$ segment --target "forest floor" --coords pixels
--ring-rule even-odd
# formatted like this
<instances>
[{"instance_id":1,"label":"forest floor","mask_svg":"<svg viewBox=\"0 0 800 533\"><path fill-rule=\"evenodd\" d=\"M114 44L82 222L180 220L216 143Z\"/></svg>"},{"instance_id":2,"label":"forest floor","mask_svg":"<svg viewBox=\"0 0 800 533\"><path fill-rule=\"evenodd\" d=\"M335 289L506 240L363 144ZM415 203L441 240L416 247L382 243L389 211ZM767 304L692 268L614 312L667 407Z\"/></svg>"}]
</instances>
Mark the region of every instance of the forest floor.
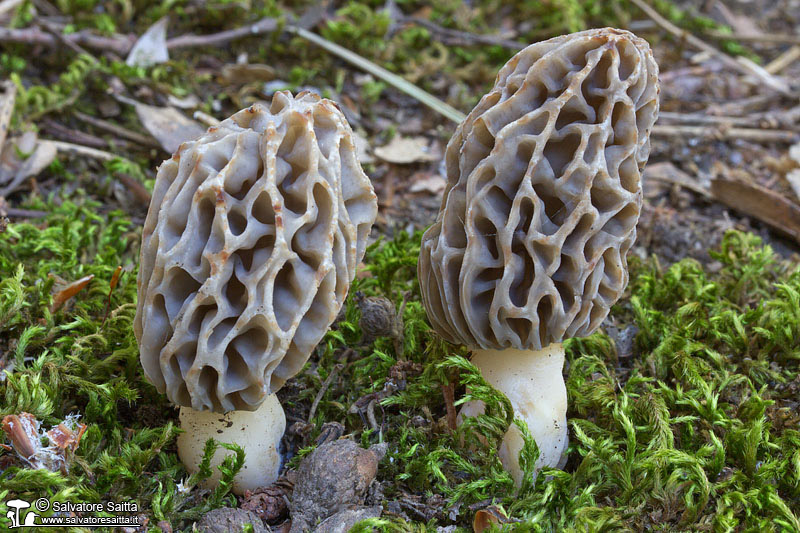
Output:
<instances>
[{"instance_id":1,"label":"forest floor","mask_svg":"<svg viewBox=\"0 0 800 533\"><path fill-rule=\"evenodd\" d=\"M364 446L386 443L386 452L361 504L380 507L380 516L361 523L361 531L482 531L495 526L524 531L800 531L800 25L800 0L712 0L705 2L559 0L547 2L375 2L364 0L293 6L257 0L1 0L0 7L0 302L0 408L6 440L0 452L0 517L11 498L73 502L134 502L141 525L124 531L190 531L214 508L244 508L254 512L260 525L287 532L292 520L288 508L299 463L319 444L343 435ZM644 205L630 262L629 288L596 334L566 342L570 446L564 470L546 470L518 491L493 450L513 419L504 397L485 385L463 349L442 343L428 325L415 276L421 233L435 219L444 186L442 156L456 123L298 34L297 27L367 58L466 114L491 86L498 69L526 43L602 25L626 28L649 40L661 70L661 112L643 179ZM188 476L176 456L177 410L143 378L133 331L139 244L157 167L184 141L235 112L284 90L312 90L337 102L362 143L360 159L378 194L379 213L368 251L340 319L299 374L278 392L289 423L281 448L286 462L279 483L246 497L202 488L202 475ZM364 339L356 292L389 299L401 313L404 339ZM484 399L489 408L478 424L452 429L447 414L465 398ZM26 450L43 446L18 429L24 419L52 429L50 454L32 457ZM149 36L151 66L127 59L136 40L165 17ZM239 461L233 454L222 477L228 482Z\"/></svg>"}]
</instances>

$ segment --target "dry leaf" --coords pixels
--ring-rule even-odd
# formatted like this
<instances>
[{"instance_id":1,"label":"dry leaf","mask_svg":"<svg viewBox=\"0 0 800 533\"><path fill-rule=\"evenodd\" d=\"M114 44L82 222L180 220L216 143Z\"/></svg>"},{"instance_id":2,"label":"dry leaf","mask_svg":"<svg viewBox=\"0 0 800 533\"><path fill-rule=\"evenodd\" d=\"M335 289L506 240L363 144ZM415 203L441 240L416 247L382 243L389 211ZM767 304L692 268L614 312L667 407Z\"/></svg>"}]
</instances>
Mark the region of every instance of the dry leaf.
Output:
<instances>
[{"instance_id":1,"label":"dry leaf","mask_svg":"<svg viewBox=\"0 0 800 533\"><path fill-rule=\"evenodd\" d=\"M354 138L357 158L361 164L373 163L375 160L369 152L370 148L369 143L366 138L365 138L359 134L354 132Z\"/></svg>"},{"instance_id":2,"label":"dry leaf","mask_svg":"<svg viewBox=\"0 0 800 533\"><path fill-rule=\"evenodd\" d=\"M94 276L95 275L88 275L73 282L67 285L56 292L53 298L53 303L51 307L51 313L54 313L63 306L63 304L73 297L87 286Z\"/></svg>"},{"instance_id":3,"label":"dry leaf","mask_svg":"<svg viewBox=\"0 0 800 533\"><path fill-rule=\"evenodd\" d=\"M429 162L438 160L440 157L432 153L425 137L405 137L395 136L389 143L374 150L375 155L386 162L398 164L407 164L421 162Z\"/></svg>"},{"instance_id":4,"label":"dry leaf","mask_svg":"<svg viewBox=\"0 0 800 533\"><path fill-rule=\"evenodd\" d=\"M673 184L676 184L699 194L707 198L711 196L707 189L691 176L678 168L670 162L662 162L648 165L644 171L642 180L645 184L645 188L647 188L647 182L651 180Z\"/></svg>"},{"instance_id":5,"label":"dry leaf","mask_svg":"<svg viewBox=\"0 0 800 533\"><path fill-rule=\"evenodd\" d=\"M786 174L786 178L793 190L798 199L800 199L800 169L795 169L790 171Z\"/></svg>"},{"instance_id":6,"label":"dry leaf","mask_svg":"<svg viewBox=\"0 0 800 533\"><path fill-rule=\"evenodd\" d=\"M130 51L126 60L126 64L130 66L146 67L166 62L169 59L166 41L166 35L168 23L168 17L163 17L155 23L139 38Z\"/></svg>"},{"instance_id":7,"label":"dry leaf","mask_svg":"<svg viewBox=\"0 0 800 533\"><path fill-rule=\"evenodd\" d=\"M197 139L205 132L205 128L195 121L189 118L173 107L159 107L136 103L135 108L140 121L147 131L159 142L167 153L175 153L183 142Z\"/></svg>"},{"instance_id":8,"label":"dry leaf","mask_svg":"<svg viewBox=\"0 0 800 533\"><path fill-rule=\"evenodd\" d=\"M728 179L713 179L711 183L711 192L716 199L733 209L740 211L761 221L771 226L775 229L793 238L796 242L800 243L800 207L783 196L761 186Z\"/></svg>"},{"instance_id":9,"label":"dry leaf","mask_svg":"<svg viewBox=\"0 0 800 533\"><path fill-rule=\"evenodd\" d=\"M438 194L444 191L446 187L446 180L441 176L437 174L423 172L414 174L412 177L413 182L409 188L409 192L413 193L424 192L428 192L434 194Z\"/></svg>"},{"instance_id":10,"label":"dry leaf","mask_svg":"<svg viewBox=\"0 0 800 533\"><path fill-rule=\"evenodd\" d=\"M0 151L2 151L15 103L16 91L16 85L10 81L6 81L2 83L4 89L4 93L0 98Z\"/></svg>"},{"instance_id":11,"label":"dry leaf","mask_svg":"<svg viewBox=\"0 0 800 533\"><path fill-rule=\"evenodd\" d=\"M182 109L193 109L201 105L201 101L195 94L190 94L182 98L177 97L173 95L169 95L167 99L168 104L171 106Z\"/></svg>"},{"instance_id":12,"label":"dry leaf","mask_svg":"<svg viewBox=\"0 0 800 533\"><path fill-rule=\"evenodd\" d=\"M498 525L510 523L512 521L500 507L493 505L486 508L478 510L475 514L473 521L473 529L474 533L482 533L493 525Z\"/></svg>"},{"instance_id":13,"label":"dry leaf","mask_svg":"<svg viewBox=\"0 0 800 533\"><path fill-rule=\"evenodd\" d=\"M800 143L796 143L789 148L789 157L793 160L799 165L800 165Z\"/></svg>"},{"instance_id":14,"label":"dry leaf","mask_svg":"<svg viewBox=\"0 0 800 533\"><path fill-rule=\"evenodd\" d=\"M13 146L9 146L3 151L2 162L0 166L0 184L6 185L0 192L0 196L7 196L28 178L36 176L51 164L57 155L57 148L53 142L44 140L36 140L35 133L32 137L33 147L29 143L31 136L25 135L15 143L20 152L31 154L25 159L20 159L16 153Z\"/></svg>"},{"instance_id":15,"label":"dry leaf","mask_svg":"<svg viewBox=\"0 0 800 533\"><path fill-rule=\"evenodd\" d=\"M40 430L41 425L34 415L23 411L18 415L8 415L2 419L2 427L17 454L30 466L35 469L45 468L52 471L60 471L66 474L71 456L77 448L87 426L77 422L78 415L68 415L64 421L46 432ZM42 438L48 438L48 447L42 444Z\"/></svg>"},{"instance_id":16,"label":"dry leaf","mask_svg":"<svg viewBox=\"0 0 800 533\"><path fill-rule=\"evenodd\" d=\"M221 69L220 76L220 82L229 85L241 85L254 82L268 82L276 79L276 74L273 68L267 65L261 64L227 64Z\"/></svg>"}]
</instances>

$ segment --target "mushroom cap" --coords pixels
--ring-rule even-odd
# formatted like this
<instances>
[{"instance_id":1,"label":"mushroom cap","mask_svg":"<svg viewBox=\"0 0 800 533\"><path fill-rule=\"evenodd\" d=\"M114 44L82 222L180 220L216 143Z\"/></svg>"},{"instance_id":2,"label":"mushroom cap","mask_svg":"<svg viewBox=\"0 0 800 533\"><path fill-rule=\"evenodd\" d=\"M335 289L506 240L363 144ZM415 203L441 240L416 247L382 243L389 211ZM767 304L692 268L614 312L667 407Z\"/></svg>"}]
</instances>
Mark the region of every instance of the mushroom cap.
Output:
<instances>
[{"instance_id":1,"label":"mushroom cap","mask_svg":"<svg viewBox=\"0 0 800 533\"><path fill-rule=\"evenodd\" d=\"M352 131L337 105L310 93L291 94L276 93L269 108L258 104L235 114L194 141L185 143L158 170L152 199L143 230L137 308L134 329L140 348L141 363L149 380L174 403L203 411L253 410L301 369L341 308L366 246L366 241L377 212L377 199L370 182L358 163Z\"/></svg>"},{"instance_id":2,"label":"mushroom cap","mask_svg":"<svg viewBox=\"0 0 800 533\"><path fill-rule=\"evenodd\" d=\"M447 184L437 221L424 234L418 268L422 295L431 324L446 341L485 349L538 349L566 338L588 335L599 325L628 284L626 253L634 242L642 199L640 176L649 155L649 135L658 113L658 69L647 43L627 31L605 28L580 32L534 44L517 53L500 71L493 87L458 127L446 150Z\"/></svg>"}]
</instances>

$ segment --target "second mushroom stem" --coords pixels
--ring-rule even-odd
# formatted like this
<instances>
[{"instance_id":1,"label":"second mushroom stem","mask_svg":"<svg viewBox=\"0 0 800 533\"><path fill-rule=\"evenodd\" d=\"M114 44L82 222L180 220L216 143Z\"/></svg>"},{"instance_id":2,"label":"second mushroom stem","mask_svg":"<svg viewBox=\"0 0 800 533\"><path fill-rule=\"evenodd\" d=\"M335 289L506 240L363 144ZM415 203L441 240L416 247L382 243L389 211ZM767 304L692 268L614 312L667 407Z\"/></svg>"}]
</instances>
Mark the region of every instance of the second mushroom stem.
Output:
<instances>
[{"instance_id":1,"label":"second mushroom stem","mask_svg":"<svg viewBox=\"0 0 800 533\"><path fill-rule=\"evenodd\" d=\"M536 472L544 466L558 467L568 443L566 418L567 404L567 394L562 372L565 358L564 349L562 343L553 343L540 350L528 350L508 349L502 350L480 349L474 350L471 361L480 371L488 383L506 395L512 404L515 416L525 421L540 451L535 467ZM504 466L512 475L517 486L521 485L523 472L519 464L519 455L524 443L521 433L516 425L512 425L505 434L498 453ZM482 412L484 408L482 402L468 402L462 407L461 416L473 416Z\"/></svg>"}]
</instances>

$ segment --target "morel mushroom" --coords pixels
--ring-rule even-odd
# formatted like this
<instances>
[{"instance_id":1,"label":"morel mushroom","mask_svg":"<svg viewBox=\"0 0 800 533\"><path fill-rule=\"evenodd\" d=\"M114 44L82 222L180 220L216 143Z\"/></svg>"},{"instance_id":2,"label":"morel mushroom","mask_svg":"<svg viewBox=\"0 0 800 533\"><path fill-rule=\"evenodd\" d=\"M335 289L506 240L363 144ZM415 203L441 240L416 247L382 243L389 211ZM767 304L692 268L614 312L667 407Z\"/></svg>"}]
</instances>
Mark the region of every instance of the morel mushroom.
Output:
<instances>
[{"instance_id":1,"label":"morel mushroom","mask_svg":"<svg viewBox=\"0 0 800 533\"><path fill-rule=\"evenodd\" d=\"M181 406L181 423L206 433L185 433L178 439L179 455L190 471L196 470L206 437L219 437L226 427L250 424L239 442L249 457L234 489L238 492L273 482L280 466L276 450L286 422L276 400L264 401L301 369L341 308L366 246L366 240L378 210L375 194L357 159L352 131L337 105L309 93L276 93L269 108L257 104L233 115L195 141L185 143L159 168L150 208L144 225L139 276L139 299L134 328L140 346L141 362L148 379L174 403ZM253 472L256 455L266 453L273 459ZM209 416L208 411L228 414Z\"/></svg>"},{"instance_id":2,"label":"morel mushroom","mask_svg":"<svg viewBox=\"0 0 800 533\"><path fill-rule=\"evenodd\" d=\"M628 283L626 254L634 242L642 199L640 176L649 154L649 135L658 111L657 66L646 42L628 32L609 28L586 31L533 44L515 55L500 71L493 87L458 127L446 150L447 186L437 220L424 235L418 269L423 298L431 324L445 340L473 348L472 361L491 384L509 396L517 416L525 420L541 452L535 468L558 465L567 446L566 393L563 377L563 339L588 335L599 326ZM517 456L523 442L516 426L511 426L498 453L518 485L522 480ZM461 415L473 414L483 406L465 405Z\"/></svg>"}]
</instances>

